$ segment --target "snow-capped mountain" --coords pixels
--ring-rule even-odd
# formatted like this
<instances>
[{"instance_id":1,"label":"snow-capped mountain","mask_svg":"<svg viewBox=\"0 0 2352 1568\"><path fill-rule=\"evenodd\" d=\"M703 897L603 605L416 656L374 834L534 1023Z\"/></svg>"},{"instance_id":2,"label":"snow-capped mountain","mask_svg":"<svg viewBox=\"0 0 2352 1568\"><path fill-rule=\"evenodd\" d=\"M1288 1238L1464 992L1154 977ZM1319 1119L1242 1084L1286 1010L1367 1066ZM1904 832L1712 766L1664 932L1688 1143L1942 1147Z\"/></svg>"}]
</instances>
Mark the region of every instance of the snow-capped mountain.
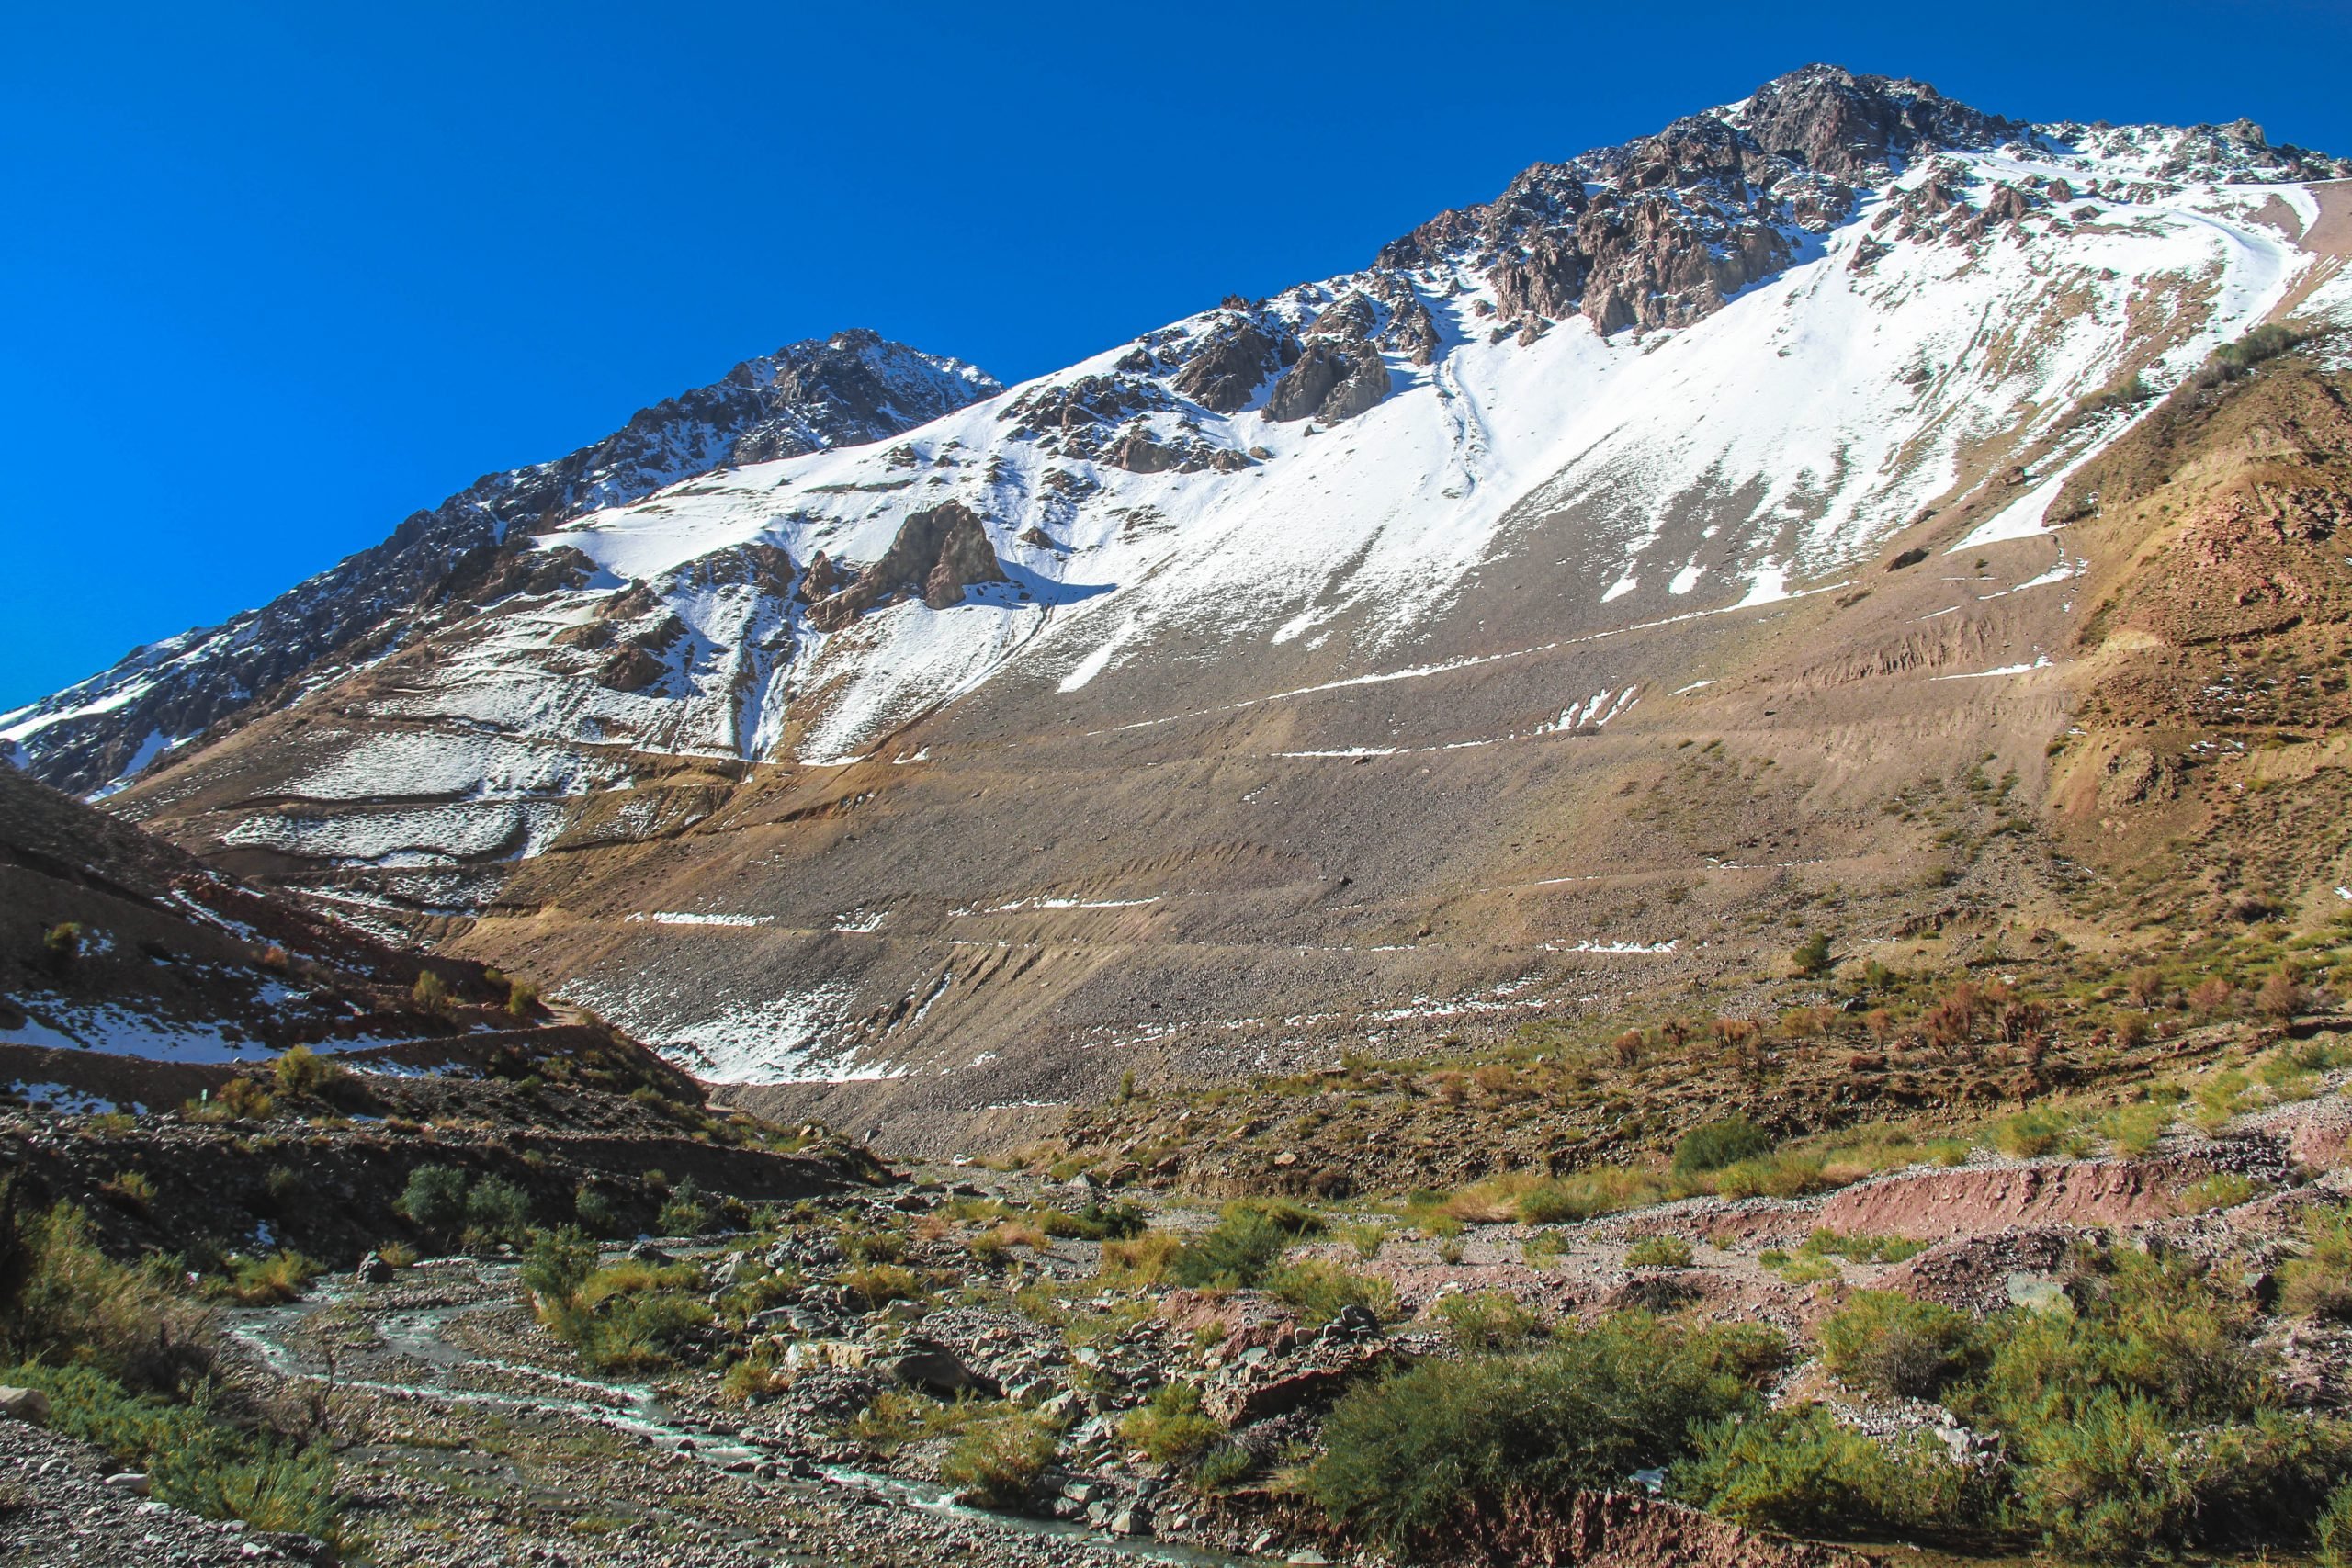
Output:
<instances>
[{"instance_id":1,"label":"snow-capped mountain","mask_svg":"<svg viewBox=\"0 0 2352 1568\"><path fill-rule=\"evenodd\" d=\"M432 509L412 514L385 543L347 558L268 604L217 627L196 629L135 650L113 668L0 720L0 750L47 783L85 794L108 794L145 770L163 753L200 737L216 739L250 713L282 704L415 636L423 626L528 589L565 581L564 569L533 549L534 536L594 510L633 502L662 488L728 465L787 457L886 438L1001 389L979 369L852 330L738 364L723 379L638 412L622 430L555 461L486 476Z\"/></svg>"},{"instance_id":2,"label":"snow-capped mountain","mask_svg":"<svg viewBox=\"0 0 2352 1568\"><path fill-rule=\"evenodd\" d=\"M453 577L474 550L494 564L459 593L368 591L386 636L238 682L237 696L289 682L232 738L175 754L120 796L121 808L241 869L544 972L707 1076L752 1082L870 1080L843 1104L1008 1114L1083 1091L1133 1051L1260 1061L1346 1024L1439 1029L1618 987L1626 966L1707 964L1692 921L1725 926L1758 867L1833 864L1866 880L1903 850L1848 791L1892 768L2041 747L2064 702L1984 680L2041 670L2064 648L2086 558L2068 546L2069 482L2228 340L2283 314L2331 328L2352 305L2340 268L2352 164L2266 143L2257 129L2023 125L1958 105L1923 85L1813 66L1634 142L1529 169L1491 203L1438 216L1352 272L1206 310L1017 388L897 351L936 407L866 446L828 428L774 446L749 414L678 414L623 479L586 455L521 504L516 475L411 522L364 581ZM6 723L34 767L92 790L135 772L149 739L200 732L232 699L175 695L176 672L266 626L278 605L193 643L168 644ZM1631 829L1595 803L1659 787L1633 760L1734 728L1788 780L1841 759L1794 803L1710 795L1705 828Z\"/></svg>"}]
</instances>

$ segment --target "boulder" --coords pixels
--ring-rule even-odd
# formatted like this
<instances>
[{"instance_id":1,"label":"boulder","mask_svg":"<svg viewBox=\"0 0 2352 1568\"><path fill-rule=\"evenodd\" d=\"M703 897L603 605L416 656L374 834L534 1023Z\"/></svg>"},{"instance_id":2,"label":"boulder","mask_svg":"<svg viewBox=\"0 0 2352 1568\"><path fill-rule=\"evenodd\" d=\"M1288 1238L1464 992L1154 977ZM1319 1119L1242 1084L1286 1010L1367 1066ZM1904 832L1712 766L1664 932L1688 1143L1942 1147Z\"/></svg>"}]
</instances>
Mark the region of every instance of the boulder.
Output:
<instances>
[{"instance_id":1,"label":"boulder","mask_svg":"<svg viewBox=\"0 0 2352 1568\"><path fill-rule=\"evenodd\" d=\"M354 1269L354 1279L358 1283L378 1285L390 1282L397 1273L392 1265L372 1250L362 1258Z\"/></svg>"},{"instance_id":2,"label":"boulder","mask_svg":"<svg viewBox=\"0 0 2352 1568\"><path fill-rule=\"evenodd\" d=\"M975 1393L989 1398L1001 1397L1001 1388L995 1380L975 1371L944 1347L930 1341L910 1340L904 1352L889 1362L885 1369L895 1381L909 1388L946 1398Z\"/></svg>"},{"instance_id":3,"label":"boulder","mask_svg":"<svg viewBox=\"0 0 2352 1568\"><path fill-rule=\"evenodd\" d=\"M0 1385L0 1418L20 1421L38 1425L47 1422L51 1413L51 1402L46 1393L40 1390L9 1385Z\"/></svg>"}]
</instances>

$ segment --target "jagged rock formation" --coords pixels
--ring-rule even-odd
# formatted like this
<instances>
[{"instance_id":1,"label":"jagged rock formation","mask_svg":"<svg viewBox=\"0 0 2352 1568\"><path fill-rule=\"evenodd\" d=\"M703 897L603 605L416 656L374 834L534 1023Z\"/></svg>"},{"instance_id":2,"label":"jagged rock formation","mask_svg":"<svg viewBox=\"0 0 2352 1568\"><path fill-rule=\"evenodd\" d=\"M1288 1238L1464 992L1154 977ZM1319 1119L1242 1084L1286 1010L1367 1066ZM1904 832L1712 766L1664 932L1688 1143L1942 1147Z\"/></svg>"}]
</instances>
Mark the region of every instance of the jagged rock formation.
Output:
<instances>
[{"instance_id":1,"label":"jagged rock formation","mask_svg":"<svg viewBox=\"0 0 2352 1568\"><path fill-rule=\"evenodd\" d=\"M914 596L936 611L962 603L967 589L978 583L1006 581L980 517L961 502L951 501L938 507L909 515L884 555L847 584L809 605L808 623L818 631L839 631L859 615L896 596Z\"/></svg>"}]
</instances>

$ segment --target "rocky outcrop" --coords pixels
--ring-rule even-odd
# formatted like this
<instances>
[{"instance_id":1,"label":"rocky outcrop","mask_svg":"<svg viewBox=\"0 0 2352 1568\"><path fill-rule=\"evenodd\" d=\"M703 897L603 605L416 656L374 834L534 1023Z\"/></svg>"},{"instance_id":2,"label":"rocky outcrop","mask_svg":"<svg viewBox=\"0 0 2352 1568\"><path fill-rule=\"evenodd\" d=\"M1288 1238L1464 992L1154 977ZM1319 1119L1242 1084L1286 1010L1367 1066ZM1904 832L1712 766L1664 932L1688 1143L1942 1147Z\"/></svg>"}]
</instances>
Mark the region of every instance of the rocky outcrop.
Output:
<instances>
[{"instance_id":1,"label":"rocky outcrop","mask_svg":"<svg viewBox=\"0 0 2352 1568\"><path fill-rule=\"evenodd\" d=\"M1833 65L1809 65L1765 85L1747 101L1734 118L1762 151L1842 178L1859 177L1923 147L1990 146L2023 134L2024 124L1986 114L1940 96L1932 85L1907 79L1856 74Z\"/></svg>"},{"instance_id":2,"label":"rocky outcrop","mask_svg":"<svg viewBox=\"0 0 2352 1568\"><path fill-rule=\"evenodd\" d=\"M1204 471L1234 472L1252 466L1250 457L1236 449L1216 446L1187 434L1165 440L1139 423L1121 432L1102 458L1113 465L1138 474Z\"/></svg>"},{"instance_id":3,"label":"rocky outcrop","mask_svg":"<svg viewBox=\"0 0 2352 1568\"><path fill-rule=\"evenodd\" d=\"M1175 379L1175 391L1215 412L1230 413L1245 408L1269 374L1295 363L1301 352L1297 340L1286 333L1267 330L1248 318L1236 317L1205 333Z\"/></svg>"},{"instance_id":4,"label":"rocky outcrop","mask_svg":"<svg viewBox=\"0 0 2352 1568\"><path fill-rule=\"evenodd\" d=\"M982 520L963 502L954 501L909 515L884 556L859 572L851 584L814 603L806 614L809 626L821 632L839 631L869 609L897 599L916 595L933 609L944 609L963 602L967 589L974 583L1006 581Z\"/></svg>"},{"instance_id":5,"label":"rocky outcrop","mask_svg":"<svg viewBox=\"0 0 2352 1568\"><path fill-rule=\"evenodd\" d=\"M1505 327L1583 314L1600 332L1687 325L1710 314L1734 294L1787 267L1795 254L1794 232L1823 232L1853 212L1856 181L1877 176L1898 161L1950 147L1994 145L2028 129L1946 99L1927 85L1814 65L1770 83L1740 106L1678 121L1656 135L1524 171L1492 204L1442 215L1383 249L1383 268L1408 268L1443 260L1465 261L1485 272Z\"/></svg>"},{"instance_id":6,"label":"rocky outcrop","mask_svg":"<svg viewBox=\"0 0 2352 1568\"><path fill-rule=\"evenodd\" d=\"M1822 1210L1821 1224L1838 1231L1936 1240L2016 1224L2113 1224L2163 1218L2176 1212L2178 1191L2207 1171L2154 1162L2088 1160L2007 1168L1953 1170L1889 1178L1842 1190Z\"/></svg>"},{"instance_id":7,"label":"rocky outcrop","mask_svg":"<svg viewBox=\"0 0 2352 1568\"><path fill-rule=\"evenodd\" d=\"M1012 426L1014 435L1036 437L1071 434L1084 427L1115 425L1134 415L1172 407L1171 400L1156 382L1124 374L1085 376L1068 383L1038 386L1023 394L1004 409L998 418Z\"/></svg>"},{"instance_id":8,"label":"rocky outcrop","mask_svg":"<svg viewBox=\"0 0 2352 1568\"><path fill-rule=\"evenodd\" d=\"M1385 396L1390 387L1390 378L1379 353L1367 343L1342 344L1321 338L1309 343L1298 362L1283 374L1270 393L1263 412L1266 418L1280 423L1317 417L1331 423L1368 410Z\"/></svg>"}]
</instances>

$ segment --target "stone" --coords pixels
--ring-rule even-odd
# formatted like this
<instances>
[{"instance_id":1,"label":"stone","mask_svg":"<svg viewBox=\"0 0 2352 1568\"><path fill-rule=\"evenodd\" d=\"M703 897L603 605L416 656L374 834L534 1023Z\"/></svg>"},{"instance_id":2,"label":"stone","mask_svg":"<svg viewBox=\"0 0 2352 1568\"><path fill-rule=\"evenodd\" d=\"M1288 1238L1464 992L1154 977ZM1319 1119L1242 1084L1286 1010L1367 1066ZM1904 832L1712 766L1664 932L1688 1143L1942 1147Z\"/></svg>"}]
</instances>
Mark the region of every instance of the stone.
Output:
<instances>
[{"instance_id":1,"label":"stone","mask_svg":"<svg viewBox=\"0 0 2352 1568\"><path fill-rule=\"evenodd\" d=\"M377 1252L371 1251L366 1255L355 1268L354 1278L356 1282L374 1285L388 1283L395 1277L395 1269Z\"/></svg>"},{"instance_id":2,"label":"stone","mask_svg":"<svg viewBox=\"0 0 2352 1568\"><path fill-rule=\"evenodd\" d=\"M888 1373L904 1386L945 1398L974 1392L993 1399L1001 1395L1001 1386L993 1379L968 1367L958 1357L945 1348L928 1341L910 1340L907 1351L887 1365Z\"/></svg>"},{"instance_id":3,"label":"stone","mask_svg":"<svg viewBox=\"0 0 2352 1568\"><path fill-rule=\"evenodd\" d=\"M141 1472L124 1472L107 1475L102 1483L109 1488L134 1496L144 1498L151 1495L150 1476Z\"/></svg>"},{"instance_id":4,"label":"stone","mask_svg":"<svg viewBox=\"0 0 2352 1568\"><path fill-rule=\"evenodd\" d=\"M51 1402L46 1393L40 1390L0 1384L0 1418L20 1421L38 1425L46 1423L51 1414Z\"/></svg>"}]
</instances>

